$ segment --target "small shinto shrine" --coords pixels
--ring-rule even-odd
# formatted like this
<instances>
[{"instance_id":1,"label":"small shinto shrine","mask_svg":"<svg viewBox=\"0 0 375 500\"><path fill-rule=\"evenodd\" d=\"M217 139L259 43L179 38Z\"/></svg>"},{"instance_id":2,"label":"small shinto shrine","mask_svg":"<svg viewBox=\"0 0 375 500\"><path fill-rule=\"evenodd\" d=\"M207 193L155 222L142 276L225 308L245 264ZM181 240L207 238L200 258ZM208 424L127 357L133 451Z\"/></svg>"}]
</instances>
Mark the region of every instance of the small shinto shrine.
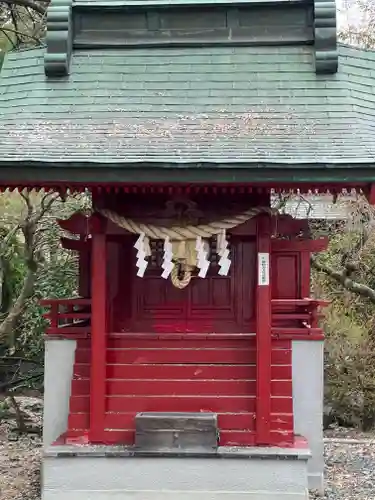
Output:
<instances>
[{"instance_id":1,"label":"small shinto shrine","mask_svg":"<svg viewBox=\"0 0 375 500\"><path fill-rule=\"evenodd\" d=\"M336 44L336 7L333 0L258 1L242 0L52 0L49 6L45 47L7 54L0 78L0 182L2 189L37 189L88 193L93 201L91 213L77 213L59 223L63 230L62 247L77 252L79 260L79 297L43 301L49 325L46 331L43 500L244 500L308 500L308 488L323 492L323 332L319 323L324 303L310 296L310 254L325 250L328 241L311 237L308 220L298 220L282 212L287 193L339 193L343 190L361 190L373 203L375 175L374 107L372 94L375 54Z\"/></svg>"}]
</instances>

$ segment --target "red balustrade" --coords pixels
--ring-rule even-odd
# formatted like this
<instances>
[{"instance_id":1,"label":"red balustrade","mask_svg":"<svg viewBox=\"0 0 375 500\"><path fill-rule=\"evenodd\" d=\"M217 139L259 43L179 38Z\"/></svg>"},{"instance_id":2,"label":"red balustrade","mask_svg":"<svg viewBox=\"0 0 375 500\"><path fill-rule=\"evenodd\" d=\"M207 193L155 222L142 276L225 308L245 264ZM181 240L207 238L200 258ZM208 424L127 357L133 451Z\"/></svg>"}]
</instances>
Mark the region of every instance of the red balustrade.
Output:
<instances>
[{"instance_id":1,"label":"red balustrade","mask_svg":"<svg viewBox=\"0 0 375 500\"><path fill-rule=\"evenodd\" d=\"M324 317L320 308L328 306L330 302L309 298L304 299L274 299L271 301L272 307L272 337L285 339L289 338L294 340L299 339L303 339L320 340L324 338L324 334L319 321Z\"/></svg>"},{"instance_id":2,"label":"red balustrade","mask_svg":"<svg viewBox=\"0 0 375 500\"><path fill-rule=\"evenodd\" d=\"M89 336L91 328L91 299L71 298L69 299L44 299L39 303L44 307L48 308L48 312L42 315L49 321L49 325L46 331L46 335L57 336L67 338L85 338Z\"/></svg>"}]
</instances>

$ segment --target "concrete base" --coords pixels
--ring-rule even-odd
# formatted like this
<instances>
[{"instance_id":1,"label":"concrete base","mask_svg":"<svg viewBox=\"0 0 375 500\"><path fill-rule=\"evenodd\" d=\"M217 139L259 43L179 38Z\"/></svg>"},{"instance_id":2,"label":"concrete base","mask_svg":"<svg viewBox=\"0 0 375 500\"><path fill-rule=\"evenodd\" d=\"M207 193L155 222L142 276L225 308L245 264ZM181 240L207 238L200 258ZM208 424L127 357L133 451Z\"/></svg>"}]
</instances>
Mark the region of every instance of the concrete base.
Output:
<instances>
[{"instance_id":1,"label":"concrete base","mask_svg":"<svg viewBox=\"0 0 375 500\"><path fill-rule=\"evenodd\" d=\"M98 491L92 492L83 491L63 492L53 492L43 493L42 500L191 500L285 500L306 500L309 496L289 493L271 493L266 491L260 492L236 492L188 491L159 491L161 492L141 490L143 491Z\"/></svg>"},{"instance_id":2,"label":"concrete base","mask_svg":"<svg viewBox=\"0 0 375 500\"><path fill-rule=\"evenodd\" d=\"M193 500L308 500L307 462L310 456L308 449L259 448L219 448L216 454L200 455L196 453L188 453L181 454L161 452L157 456L139 454L133 450L118 447L78 446L56 446L46 450L43 466L43 483L42 500Z\"/></svg>"},{"instance_id":3,"label":"concrete base","mask_svg":"<svg viewBox=\"0 0 375 500\"><path fill-rule=\"evenodd\" d=\"M309 461L308 468L309 488L318 491L322 496L324 493L324 460L323 427L324 373L323 374L324 358L324 346L323 341L312 341L308 340L304 341L297 340L292 342L293 395L294 431L295 433L303 436L307 439L312 456Z\"/></svg>"}]
</instances>

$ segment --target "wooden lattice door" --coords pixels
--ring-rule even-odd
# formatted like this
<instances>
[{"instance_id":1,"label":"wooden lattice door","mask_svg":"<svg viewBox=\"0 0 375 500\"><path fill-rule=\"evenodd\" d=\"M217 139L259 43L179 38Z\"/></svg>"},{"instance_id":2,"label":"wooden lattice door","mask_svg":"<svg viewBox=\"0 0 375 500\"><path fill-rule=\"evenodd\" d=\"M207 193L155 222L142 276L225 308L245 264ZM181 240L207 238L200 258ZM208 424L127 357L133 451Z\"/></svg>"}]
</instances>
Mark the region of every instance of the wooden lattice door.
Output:
<instances>
[{"instance_id":1,"label":"wooden lattice door","mask_svg":"<svg viewBox=\"0 0 375 500\"><path fill-rule=\"evenodd\" d=\"M162 267L163 241L152 241L151 246L152 252L148 268L143 278L136 277L135 258L135 251L132 247L133 241L130 237L126 242L118 246L117 256L118 266L117 292L114 298L113 323L114 332L159 332L224 333L231 332L252 333L254 328L255 260L255 243L254 239L229 238L232 265L228 276L219 276L218 258L214 238L210 243L210 268L206 278L193 277L188 287L182 290L175 288L169 280L161 279Z\"/></svg>"}]
</instances>

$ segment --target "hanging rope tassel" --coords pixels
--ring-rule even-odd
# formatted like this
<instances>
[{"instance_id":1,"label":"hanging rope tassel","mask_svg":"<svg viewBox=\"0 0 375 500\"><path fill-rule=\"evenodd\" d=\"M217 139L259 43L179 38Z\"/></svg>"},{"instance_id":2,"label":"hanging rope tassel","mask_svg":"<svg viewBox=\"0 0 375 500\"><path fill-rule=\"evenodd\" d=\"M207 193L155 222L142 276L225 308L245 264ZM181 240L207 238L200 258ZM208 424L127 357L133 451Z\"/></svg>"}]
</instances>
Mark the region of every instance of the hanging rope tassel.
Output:
<instances>
[{"instance_id":1,"label":"hanging rope tassel","mask_svg":"<svg viewBox=\"0 0 375 500\"><path fill-rule=\"evenodd\" d=\"M217 251L220 258L218 264L220 268L218 274L222 276L227 276L231 265L231 260L229 259L229 255L228 242L226 238L226 232L223 228L222 232L217 235Z\"/></svg>"},{"instance_id":2,"label":"hanging rope tassel","mask_svg":"<svg viewBox=\"0 0 375 500\"><path fill-rule=\"evenodd\" d=\"M198 275L201 278L205 278L207 274L209 267L210 263L208 259L209 249L207 242L203 240L199 235L196 240L197 262L196 266L199 270Z\"/></svg>"},{"instance_id":3,"label":"hanging rope tassel","mask_svg":"<svg viewBox=\"0 0 375 500\"><path fill-rule=\"evenodd\" d=\"M168 236L167 236L164 241L164 249L162 266L163 272L161 276L164 279L168 279L174 267L173 260L172 262L173 256L172 245Z\"/></svg>"},{"instance_id":4,"label":"hanging rope tassel","mask_svg":"<svg viewBox=\"0 0 375 500\"><path fill-rule=\"evenodd\" d=\"M151 255L151 251L148 237L145 236L145 233L141 232L134 246L138 250L136 255L137 259L136 266L138 268L137 275L139 277L143 277L148 265L147 257Z\"/></svg>"}]
</instances>

